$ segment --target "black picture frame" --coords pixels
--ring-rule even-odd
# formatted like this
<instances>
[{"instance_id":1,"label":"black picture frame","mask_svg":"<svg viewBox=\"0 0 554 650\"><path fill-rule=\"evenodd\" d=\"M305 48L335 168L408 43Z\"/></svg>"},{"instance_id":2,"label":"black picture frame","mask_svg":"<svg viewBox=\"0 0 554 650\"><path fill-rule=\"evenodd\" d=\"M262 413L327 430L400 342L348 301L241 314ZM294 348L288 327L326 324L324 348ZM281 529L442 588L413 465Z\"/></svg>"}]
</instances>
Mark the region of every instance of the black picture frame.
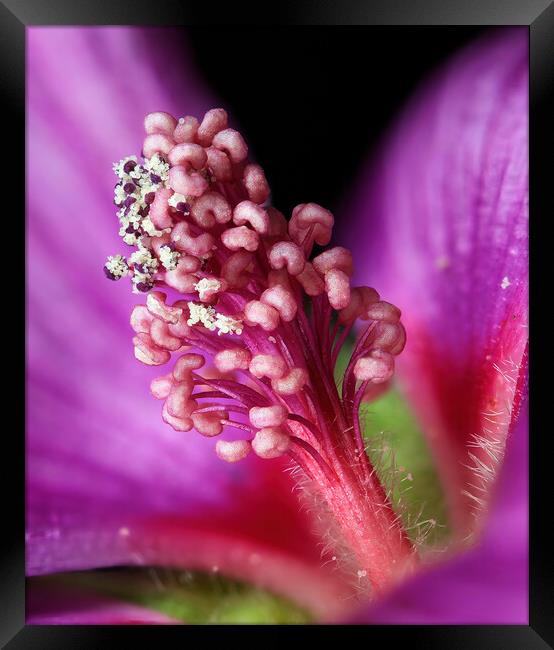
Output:
<instances>
[{"instance_id":1,"label":"black picture frame","mask_svg":"<svg viewBox=\"0 0 554 650\"><path fill-rule=\"evenodd\" d=\"M327 0L283 2L273 9L264 3L254 7L228 2L216 15L212 3L188 2L125 0L110 3L58 1L4 0L0 5L0 47L3 73L4 108L9 111L5 122L16 139L12 149L14 160L24 170L25 98L25 29L32 25L122 25L267 24L293 25L298 24L437 25L527 25L530 31L530 139L531 203L533 211L538 210L552 187L550 179L552 139L544 136L552 131L552 106L548 93L554 86L554 7L551 0L527 0L523 2L491 0L472 1L438 0L382 0L378 2L347 0L335 4ZM2 475L3 493L15 506L2 535L3 547L0 576L0 643L9 649L30 648L48 649L124 647L139 640L146 643L170 643L169 636L181 643L207 631L204 627L151 626L146 628L83 626L26 626L24 619L25 598L24 583L24 511L22 495L24 491L24 436L9 428L11 449L5 451ZM531 491L530 625L523 626L370 626L326 626L324 633L330 643L351 634L362 634L369 643L384 641L424 648L527 649L554 647L554 627L552 623L552 561L545 527L552 523L544 515L545 497L550 491L547 484L548 461L541 449L541 440L531 440ZM265 633L265 626L234 627L218 626L208 632L233 636L239 632L254 635ZM293 633L298 639L321 631L314 626L294 627ZM531 369L540 368L540 362L531 350ZM548 150L550 163L542 167L538 162ZM288 634L290 627L284 626L271 632L278 635ZM540 387L532 379L534 394L540 402ZM531 422L540 425L532 413ZM19 196L24 204L24 189Z\"/></svg>"}]
</instances>

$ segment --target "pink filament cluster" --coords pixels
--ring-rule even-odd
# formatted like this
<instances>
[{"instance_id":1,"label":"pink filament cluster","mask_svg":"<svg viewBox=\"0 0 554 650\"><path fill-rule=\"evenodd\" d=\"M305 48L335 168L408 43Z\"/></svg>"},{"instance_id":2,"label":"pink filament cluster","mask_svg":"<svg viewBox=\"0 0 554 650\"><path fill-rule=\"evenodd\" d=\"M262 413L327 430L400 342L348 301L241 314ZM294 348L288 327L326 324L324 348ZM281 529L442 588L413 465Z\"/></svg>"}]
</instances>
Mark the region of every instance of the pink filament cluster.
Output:
<instances>
[{"instance_id":1,"label":"pink filament cluster","mask_svg":"<svg viewBox=\"0 0 554 650\"><path fill-rule=\"evenodd\" d=\"M305 467L315 462L326 472L333 462L328 458L341 440L350 439L363 446L358 416L359 403L392 377L395 357L405 346L405 332L400 320L400 311L368 287L351 287L353 263L350 251L338 245L312 256L313 245L327 246L331 239L334 218L328 210L314 203L296 205L289 219L269 204L270 189L261 166L248 161L248 148L241 134L228 126L224 109L208 110L201 122L191 116L179 119L161 111L145 117L146 136L142 147L147 169L155 169L154 187L121 171L121 185L137 200L132 242L140 248L128 261L121 256L105 270L109 278L118 279L130 273L140 276L134 286L147 293L146 305L137 305L131 314L136 359L148 365L164 365L177 356L172 371L151 381L152 396L163 401L162 419L177 431L195 430L205 436L218 436L229 426L242 432L242 440L217 440L216 452L222 459L234 463L252 451L262 458L274 458L287 453ZM333 375L338 355L357 320L366 323L348 363L339 393ZM118 168L134 169L135 163ZM170 302L168 293L178 294Z\"/></svg>"}]
</instances>

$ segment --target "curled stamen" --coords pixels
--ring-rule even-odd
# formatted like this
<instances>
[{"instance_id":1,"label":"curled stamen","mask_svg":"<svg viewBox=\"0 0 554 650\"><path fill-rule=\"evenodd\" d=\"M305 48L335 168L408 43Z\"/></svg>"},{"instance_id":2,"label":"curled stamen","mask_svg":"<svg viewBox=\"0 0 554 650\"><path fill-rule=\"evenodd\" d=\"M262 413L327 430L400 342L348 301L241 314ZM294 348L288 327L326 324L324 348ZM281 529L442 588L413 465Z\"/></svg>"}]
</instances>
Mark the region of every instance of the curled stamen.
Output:
<instances>
[{"instance_id":1,"label":"curled stamen","mask_svg":"<svg viewBox=\"0 0 554 650\"><path fill-rule=\"evenodd\" d=\"M150 393L163 402L161 418L177 432L195 431L205 437L219 437L214 450L223 461L238 462L252 452L267 461L287 455L311 480L341 528L345 539L375 589L379 589L413 552L365 453L358 411L361 401L389 383L394 370L394 357L404 348L406 337L398 309L369 287L350 288L354 260L348 250L337 245L311 257L313 245L326 246L331 239L334 217L328 210L312 202L294 207L290 219L268 203L270 189L261 166L248 160L248 147L239 132L229 127L226 111L213 108L200 120L190 116L178 119L161 111L145 117L144 161L133 155L113 165L119 180L113 195L123 244L137 248L128 256L109 256L103 271L110 281L130 277L134 293L147 293L145 305L136 305L131 314L135 358L146 365L164 365L174 358L173 369L151 381ZM342 346L360 322L364 325L343 378L340 395L332 372ZM224 440L228 428L246 439ZM171 300L167 288L181 295Z\"/></svg>"}]
</instances>

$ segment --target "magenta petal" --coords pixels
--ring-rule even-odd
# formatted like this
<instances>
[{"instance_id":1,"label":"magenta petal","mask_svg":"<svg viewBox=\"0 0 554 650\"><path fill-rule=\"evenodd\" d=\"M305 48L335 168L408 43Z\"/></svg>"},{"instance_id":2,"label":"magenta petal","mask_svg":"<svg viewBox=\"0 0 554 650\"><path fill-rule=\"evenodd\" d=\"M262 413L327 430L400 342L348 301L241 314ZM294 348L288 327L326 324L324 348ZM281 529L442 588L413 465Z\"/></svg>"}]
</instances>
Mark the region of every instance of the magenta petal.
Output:
<instances>
[{"instance_id":1,"label":"magenta petal","mask_svg":"<svg viewBox=\"0 0 554 650\"><path fill-rule=\"evenodd\" d=\"M462 532L472 527L472 513L485 508L489 482L473 468L484 462L493 474L497 463L485 447L499 459L522 392L520 379L526 363L528 264L528 170L527 147L528 83L528 36L525 28L496 30L460 54L422 89L395 126L372 170L363 179L349 210L355 223L345 240L365 263L357 268L357 281L377 286L384 297L401 307L409 341L399 360L399 376L428 433L450 501L454 522ZM368 237L359 237L365 226Z\"/></svg>"},{"instance_id":2,"label":"magenta petal","mask_svg":"<svg viewBox=\"0 0 554 650\"><path fill-rule=\"evenodd\" d=\"M528 456L528 419L526 406L522 410L516 426L508 441L506 457L496 488L486 525L486 531L477 547L417 577L390 594L388 598L372 608L368 608L357 617L356 622L396 624L528 624L528 480L527 476Z\"/></svg>"},{"instance_id":3,"label":"magenta petal","mask_svg":"<svg viewBox=\"0 0 554 650\"><path fill-rule=\"evenodd\" d=\"M191 558L203 546L197 532L187 541L190 530L204 530L214 555L201 554L203 569L218 562L224 572L225 556L239 578L239 562L232 559L235 546L271 545L274 557L288 557L300 569L317 574L321 563L319 550L280 463L251 458L236 466L221 462L214 453L214 441L192 434L178 434L160 420L160 404L148 395L148 383L160 370L149 372L134 359L128 322L131 306L139 301L123 283L115 286L107 281L102 270L106 255L121 249L112 197L112 162L136 151L142 140L144 115L156 109L199 116L214 103L199 83L184 52L173 43L173 30L129 28L32 28L28 32L28 236L27 568L29 575L142 561L148 550L136 535L138 529L150 545L159 546L167 534L154 524L160 516L179 521L176 544L188 549L183 557ZM160 564L178 561L171 542L149 559ZM287 595L294 597L296 581L291 572ZM247 555L245 571L250 579L256 577ZM131 529L132 548L124 534Z\"/></svg>"}]
</instances>

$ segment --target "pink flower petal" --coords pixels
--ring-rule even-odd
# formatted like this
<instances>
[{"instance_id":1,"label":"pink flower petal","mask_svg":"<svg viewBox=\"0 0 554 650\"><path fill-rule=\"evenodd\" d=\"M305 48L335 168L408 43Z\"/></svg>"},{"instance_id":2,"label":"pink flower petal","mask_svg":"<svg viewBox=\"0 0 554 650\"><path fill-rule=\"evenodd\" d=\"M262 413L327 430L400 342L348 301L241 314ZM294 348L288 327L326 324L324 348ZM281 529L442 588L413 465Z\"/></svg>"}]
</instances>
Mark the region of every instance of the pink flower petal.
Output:
<instances>
[{"instance_id":1,"label":"pink flower petal","mask_svg":"<svg viewBox=\"0 0 554 650\"><path fill-rule=\"evenodd\" d=\"M522 408L518 422L508 441L506 457L495 491L486 526L486 532L476 547L460 556L445 558L439 565L398 588L384 601L360 613L355 622L393 624L528 624L528 416L526 403Z\"/></svg>"},{"instance_id":2,"label":"pink flower petal","mask_svg":"<svg viewBox=\"0 0 554 650\"><path fill-rule=\"evenodd\" d=\"M528 96L528 37L525 28L500 29L461 53L423 88L402 116L368 176L362 178L359 191L347 212L357 219L345 240L365 263L357 267L357 280L377 286L382 295L401 307L409 341L398 362L398 374L427 431L448 493L454 523L461 532L473 528L473 512L486 509L487 495L497 464L490 452L500 459L510 424L515 420L522 387L520 379L526 365L528 264L527 216L528 212L527 114ZM367 237L360 237L363 227L368 227Z\"/></svg>"}]
</instances>

